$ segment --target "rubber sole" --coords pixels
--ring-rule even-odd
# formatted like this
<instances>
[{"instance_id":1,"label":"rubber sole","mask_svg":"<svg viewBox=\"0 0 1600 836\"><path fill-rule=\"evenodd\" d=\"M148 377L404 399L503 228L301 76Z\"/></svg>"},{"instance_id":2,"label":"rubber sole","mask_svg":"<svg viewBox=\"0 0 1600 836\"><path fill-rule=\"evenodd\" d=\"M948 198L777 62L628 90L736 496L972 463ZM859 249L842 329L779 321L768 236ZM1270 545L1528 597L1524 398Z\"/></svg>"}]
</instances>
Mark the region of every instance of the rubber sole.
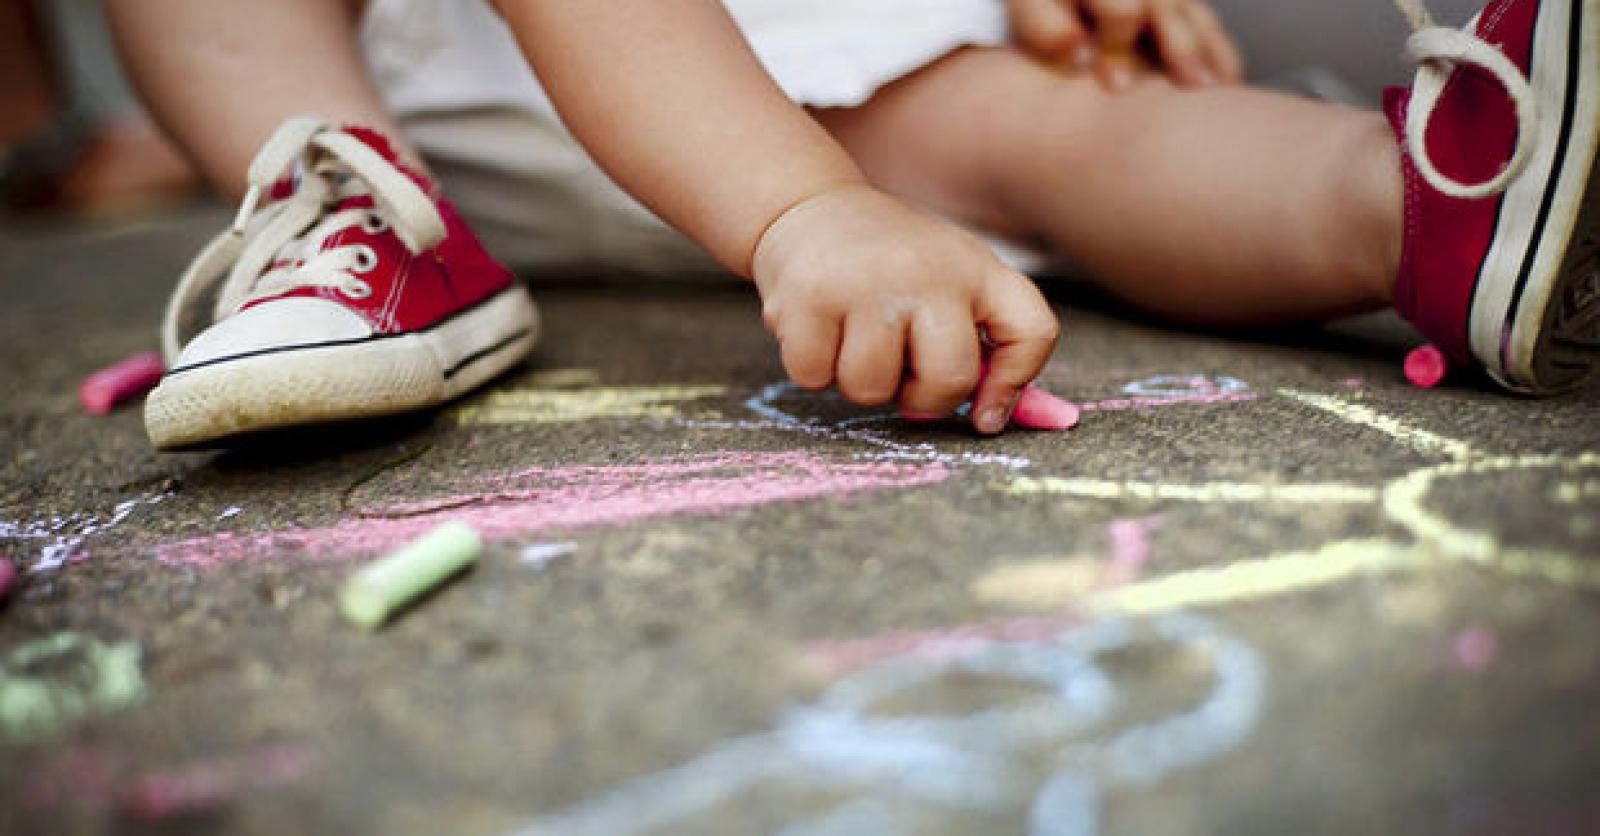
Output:
<instances>
[{"instance_id":1,"label":"rubber sole","mask_svg":"<svg viewBox=\"0 0 1600 836\"><path fill-rule=\"evenodd\" d=\"M285 428L397 414L446 403L498 375L528 355L540 335L537 310L525 288L517 285L428 329L394 336L252 354L169 373L145 401L145 425L151 441L161 451L219 445L234 437Z\"/></svg>"},{"instance_id":2,"label":"rubber sole","mask_svg":"<svg viewBox=\"0 0 1600 836\"><path fill-rule=\"evenodd\" d=\"M1541 131L1548 144L1537 150L1528 168L1505 194L1495 236L1496 245L1488 255L1470 315L1469 330L1473 353L1499 383L1514 391L1538 395L1553 394L1583 386L1600 366L1600 344L1593 338L1596 270L1600 270L1600 172L1594 161L1600 150L1600 0L1576 0L1560 14L1541 18L1535 33L1535 52L1559 44L1567 59L1557 64L1545 60L1534 67L1532 85L1540 94Z\"/></svg>"}]
</instances>

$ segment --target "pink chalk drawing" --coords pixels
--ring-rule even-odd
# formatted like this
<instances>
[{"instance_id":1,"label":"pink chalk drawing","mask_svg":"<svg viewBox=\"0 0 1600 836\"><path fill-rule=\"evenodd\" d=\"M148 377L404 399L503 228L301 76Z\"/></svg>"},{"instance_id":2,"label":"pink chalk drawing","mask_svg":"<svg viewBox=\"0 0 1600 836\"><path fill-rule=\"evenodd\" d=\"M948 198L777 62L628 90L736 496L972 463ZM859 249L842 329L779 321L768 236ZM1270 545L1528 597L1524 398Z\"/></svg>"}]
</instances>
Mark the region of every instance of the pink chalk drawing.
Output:
<instances>
[{"instance_id":1,"label":"pink chalk drawing","mask_svg":"<svg viewBox=\"0 0 1600 836\"><path fill-rule=\"evenodd\" d=\"M133 771L123 753L92 749L70 749L33 775L28 796L31 805L42 814L67 807L106 812L117 811L137 820L156 821L220 808L250 794L274 790L304 782L320 769L317 754L302 745L269 744L243 753L188 762L181 766L138 774Z\"/></svg>"},{"instance_id":2,"label":"pink chalk drawing","mask_svg":"<svg viewBox=\"0 0 1600 836\"><path fill-rule=\"evenodd\" d=\"M1093 620L1089 613L1069 610L1059 614L997 618L946 628L898 631L857 639L815 642L808 645L802 654L802 665L836 676L902 657L929 660L953 659L972 654L994 643L1030 644L1051 641L1065 629L1076 627ZM1099 589L1137 581L1150 554L1149 533L1164 522L1159 516L1113 520L1108 526L1111 552L1105 574L1098 584Z\"/></svg>"},{"instance_id":3,"label":"pink chalk drawing","mask_svg":"<svg viewBox=\"0 0 1600 836\"><path fill-rule=\"evenodd\" d=\"M268 790L301 782L316 770L317 760L312 753L300 747L272 745L245 756L195 763L172 771L149 774L138 779L120 795L120 806L132 817L148 821L155 821L221 807L248 792Z\"/></svg>"},{"instance_id":4,"label":"pink chalk drawing","mask_svg":"<svg viewBox=\"0 0 1600 836\"><path fill-rule=\"evenodd\" d=\"M336 559L390 550L452 519L467 523L489 541L509 540L548 530L613 526L675 515L714 516L767 504L842 497L861 492L922 486L945 481L953 471L941 463L837 462L806 452L718 452L623 465L535 468L473 480L473 492L363 508L356 516L326 527L216 533L158 546L153 554L164 565L203 567L228 564L291 551L312 559Z\"/></svg>"},{"instance_id":5,"label":"pink chalk drawing","mask_svg":"<svg viewBox=\"0 0 1600 836\"><path fill-rule=\"evenodd\" d=\"M1116 586L1126 584L1138 579L1150 555L1149 533L1163 522L1160 517L1148 517L1113 520L1108 526L1108 533L1111 543L1110 561L1101 582L1101 586Z\"/></svg>"},{"instance_id":6,"label":"pink chalk drawing","mask_svg":"<svg viewBox=\"0 0 1600 836\"><path fill-rule=\"evenodd\" d=\"M1487 627L1473 626L1462 630L1453 636L1451 643L1451 660L1457 668L1470 672L1480 673L1488 669L1494 662L1498 654L1498 642L1495 633Z\"/></svg>"},{"instance_id":7,"label":"pink chalk drawing","mask_svg":"<svg viewBox=\"0 0 1600 836\"><path fill-rule=\"evenodd\" d=\"M806 646L801 657L803 666L831 676L841 675L872 667L889 660L903 658L942 660L964 657L995 643L1035 644L1052 641L1065 630L1085 624L1093 619L1083 614L1068 613L1044 616L1025 616L998 618L946 628L896 631L858 639L814 642Z\"/></svg>"}]
</instances>

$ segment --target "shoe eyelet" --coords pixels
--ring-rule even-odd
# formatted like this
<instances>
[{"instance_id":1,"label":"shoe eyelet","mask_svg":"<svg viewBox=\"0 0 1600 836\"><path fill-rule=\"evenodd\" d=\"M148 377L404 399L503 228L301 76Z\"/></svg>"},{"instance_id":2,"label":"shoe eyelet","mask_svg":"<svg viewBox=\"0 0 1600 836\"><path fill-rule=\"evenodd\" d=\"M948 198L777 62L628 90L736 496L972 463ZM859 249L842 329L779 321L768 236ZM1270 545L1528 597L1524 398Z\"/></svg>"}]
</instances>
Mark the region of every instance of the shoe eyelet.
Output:
<instances>
[{"instance_id":1,"label":"shoe eyelet","mask_svg":"<svg viewBox=\"0 0 1600 836\"><path fill-rule=\"evenodd\" d=\"M370 246L362 245L356 248L356 262L353 269L357 272L362 273L367 273L374 269L378 264L378 255Z\"/></svg>"},{"instance_id":2,"label":"shoe eyelet","mask_svg":"<svg viewBox=\"0 0 1600 836\"><path fill-rule=\"evenodd\" d=\"M380 234L388 229L388 225L384 218L376 214L370 213L364 216L361 224L362 230L371 235L375 235Z\"/></svg>"},{"instance_id":3,"label":"shoe eyelet","mask_svg":"<svg viewBox=\"0 0 1600 836\"><path fill-rule=\"evenodd\" d=\"M341 293L354 300L362 300L370 297L373 292L371 285L364 281L354 280L339 287Z\"/></svg>"}]
</instances>

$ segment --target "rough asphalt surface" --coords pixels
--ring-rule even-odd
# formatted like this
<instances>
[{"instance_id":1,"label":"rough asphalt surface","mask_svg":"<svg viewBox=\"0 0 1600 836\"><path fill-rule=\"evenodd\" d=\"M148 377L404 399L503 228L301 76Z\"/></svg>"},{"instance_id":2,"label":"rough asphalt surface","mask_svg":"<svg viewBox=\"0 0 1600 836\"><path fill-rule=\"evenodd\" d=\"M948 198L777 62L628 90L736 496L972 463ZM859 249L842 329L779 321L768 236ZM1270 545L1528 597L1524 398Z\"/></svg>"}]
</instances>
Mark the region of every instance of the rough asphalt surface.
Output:
<instances>
[{"instance_id":1,"label":"rough asphalt surface","mask_svg":"<svg viewBox=\"0 0 1600 836\"><path fill-rule=\"evenodd\" d=\"M0 230L0 392L0 549L20 573L0 607L0 833L176 832L986 834L1589 833L1600 819L1600 388L1544 402L1510 397L1470 379L1422 392L1400 377L1409 332L1384 316L1294 335L1210 335L1143 322L1067 287L1055 291L1069 333L1042 381L1091 409L1073 432L976 439L955 423L912 427L828 397L787 391L752 294L736 285L535 282L547 329L535 358L459 408L346 429L267 438L235 451L158 455L146 445L137 403L97 418L78 407L75 388L87 373L155 344L155 325L174 276L221 216L200 211L150 225L96 232L14 223ZM368 557L450 518L478 524L493 540L476 568L371 635L346 624L336 609L340 582Z\"/></svg>"}]
</instances>

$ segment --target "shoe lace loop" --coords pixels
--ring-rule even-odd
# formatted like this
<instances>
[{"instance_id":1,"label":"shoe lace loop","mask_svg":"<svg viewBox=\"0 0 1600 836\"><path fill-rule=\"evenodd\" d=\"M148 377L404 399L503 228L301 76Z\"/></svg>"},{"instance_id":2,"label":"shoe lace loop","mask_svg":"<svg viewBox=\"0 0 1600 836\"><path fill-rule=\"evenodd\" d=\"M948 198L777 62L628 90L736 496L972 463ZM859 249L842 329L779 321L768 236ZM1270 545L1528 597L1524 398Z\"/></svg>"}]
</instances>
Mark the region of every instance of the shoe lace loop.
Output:
<instances>
[{"instance_id":1,"label":"shoe lace loop","mask_svg":"<svg viewBox=\"0 0 1600 836\"><path fill-rule=\"evenodd\" d=\"M1476 199L1492 196L1505 190L1528 164L1539 124L1539 113L1530 83L1517 66L1498 48L1469 32L1438 26L1420 0L1393 0L1414 32L1407 41L1408 52L1419 66L1406 116L1404 138L1407 150L1422 177L1439 192L1455 198ZM1426 143L1427 126L1453 71L1460 65L1475 66L1492 76L1506 91L1516 110L1518 127L1515 148L1509 161L1493 178L1476 184L1462 183L1440 172L1428 154Z\"/></svg>"},{"instance_id":2,"label":"shoe lace loop","mask_svg":"<svg viewBox=\"0 0 1600 836\"><path fill-rule=\"evenodd\" d=\"M446 238L447 231L433 199L414 181L363 141L310 116L287 120L259 151L248 170L248 189L232 226L212 240L189 267L169 302L162 328L163 351L170 365L180 352L179 330L189 311L207 291L218 285L212 321L226 317L251 301L277 295L298 287L335 287L358 299L370 294L370 288L356 276L374 267L372 250L362 244L324 248L325 243L349 228L391 229L413 254L431 250ZM294 195L257 210L262 198L282 176L292 170L298 175ZM333 209L341 200L369 195L374 207Z\"/></svg>"}]
</instances>

